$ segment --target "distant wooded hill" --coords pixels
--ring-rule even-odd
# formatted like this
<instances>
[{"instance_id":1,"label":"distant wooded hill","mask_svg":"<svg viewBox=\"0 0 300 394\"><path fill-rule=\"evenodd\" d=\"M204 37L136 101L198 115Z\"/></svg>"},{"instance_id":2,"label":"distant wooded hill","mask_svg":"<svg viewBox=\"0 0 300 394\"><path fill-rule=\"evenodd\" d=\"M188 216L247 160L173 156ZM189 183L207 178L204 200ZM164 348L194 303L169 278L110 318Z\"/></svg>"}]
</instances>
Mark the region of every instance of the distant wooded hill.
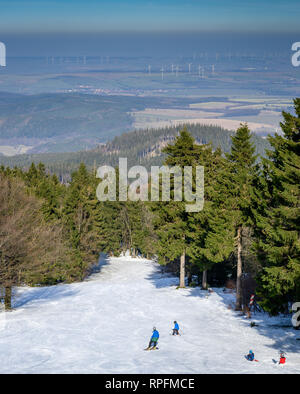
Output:
<instances>
[{"instance_id":1,"label":"distant wooded hill","mask_svg":"<svg viewBox=\"0 0 300 394\"><path fill-rule=\"evenodd\" d=\"M103 97L94 95L74 94L45 94L29 96L17 95L9 95L1 92L0 97L0 140L8 143L15 141L33 146L34 152L69 151L82 149L86 146L90 147L95 146L95 142L104 142L116 135L131 128L132 120L128 112L137 105L136 101L119 97ZM144 104L139 107L144 109Z\"/></svg>"},{"instance_id":2,"label":"distant wooded hill","mask_svg":"<svg viewBox=\"0 0 300 394\"><path fill-rule=\"evenodd\" d=\"M36 153L76 151L93 148L98 143L104 143L115 136L133 129L133 119L130 112L143 110L148 107L155 108L188 108L191 99L124 96L106 96L76 93L23 95L0 92L0 145L14 146L23 145L30 147L28 153Z\"/></svg>"},{"instance_id":3,"label":"distant wooded hill","mask_svg":"<svg viewBox=\"0 0 300 394\"><path fill-rule=\"evenodd\" d=\"M129 166L140 164L150 168L151 165L161 165L163 161L164 156L161 152L162 147L174 139L183 127L183 125L179 126L156 129L137 130L132 132L122 134L106 144L100 146L96 149L76 152L60 153L29 154L10 157L0 156L0 164L11 167L17 166L24 168L29 167L32 162L36 163L43 162L48 170L52 173L56 173L62 180L67 180L72 172L76 169L81 162L85 164L90 170L104 164L117 166L119 157L127 157ZM209 126L198 124L187 125L187 129L195 138L197 143L202 144L211 143L214 148L220 147L223 152L229 152L231 145L231 137L234 132L226 130L216 126ZM265 150L270 148L268 141L254 134L252 138L256 148L256 153L262 156L265 156Z\"/></svg>"}]
</instances>

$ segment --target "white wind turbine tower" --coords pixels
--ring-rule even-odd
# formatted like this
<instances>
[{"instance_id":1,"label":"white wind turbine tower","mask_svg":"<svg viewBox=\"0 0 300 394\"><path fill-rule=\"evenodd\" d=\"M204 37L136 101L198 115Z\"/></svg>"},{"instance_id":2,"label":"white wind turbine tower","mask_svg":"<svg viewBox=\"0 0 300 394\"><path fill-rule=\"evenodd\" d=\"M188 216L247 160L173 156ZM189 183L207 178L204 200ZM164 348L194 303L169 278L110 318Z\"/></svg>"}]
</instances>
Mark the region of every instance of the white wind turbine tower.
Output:
<instances>
[{"instance_id":1,"label":"white wind turbine tower","mask_svg":"<svg viewBox=\"0 0 300 394\"><path fill-rule=\"evenodd\" d=\"M198 69L198 75L200 78L201 74L201 67L199 64Z\"/></svg>"},{"instance_id":2,"label":"white wind turbine tower","mask_svg":"<svg viewBox=\"0 0 300 394\"><path fill-rule=\"evenodd\" d=\"M191 74L191 67L192 63L189 63L188 66L189 70L189 74Z\"/></svg>"},{"instance_id":3,"label":"white wind turbine tower","mask_svg":"<svg viewBox=\"0 0 300 394\"><path fill-rule=\"evenodd\" d=\"M162 65L161 72L161 79L164 80L164 68Z\"/></svg>"},{"instance_id":4,"label":"white wind turbine tower","mask_svg":"<svg viewBox=\"0 0 300 394\"><path fill-rule=\"evenodd\" d=\"M148 65L148 74L151 75L151 65Z\"/></svg>"},{"instance_id":5,"label":"white wind turbine tower","mask_svg":"<svg viewBox=\"0 0 300 394\"><path fill-rule=\"evenodd\" d=\"M212 65L212 75L215 75L215 65Z\"/></svg>"},{"instance_id":6,"label":"white wind turbine tower","mask_svg":"<svg viewBox=\"0 0 300 394\"><path fill-rule=\"evenodd\" d=\"M177 64L176 69L176 77L178 77L179 68Z\"/></svg>"},{"instance_id":7,"label":"white wind turbine tower","mask_svg":"<svg viewBox=\"0 0 300 394\"><path fill-rule=\"evenodd\" d=\"M174 73L174 64L171 64L171 71L173 75Z\"/></svg>"}]
</instances>

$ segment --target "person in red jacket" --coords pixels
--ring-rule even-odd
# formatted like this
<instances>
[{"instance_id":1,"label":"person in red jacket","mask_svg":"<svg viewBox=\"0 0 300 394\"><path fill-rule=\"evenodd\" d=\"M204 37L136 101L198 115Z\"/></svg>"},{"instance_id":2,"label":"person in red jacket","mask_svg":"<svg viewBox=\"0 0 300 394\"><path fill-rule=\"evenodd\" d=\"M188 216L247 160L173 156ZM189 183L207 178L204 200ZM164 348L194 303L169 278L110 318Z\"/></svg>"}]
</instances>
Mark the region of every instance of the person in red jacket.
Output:
<instances>
[{"instance_id":1,"label":"person in red jacket","mask_svg":"<svg viewBox=\"0 0 300 394\"><path fill-rule=\"evenodd\" d=\"M285 364L286 363L286 359L285 354L286 353L282 352L281 351L280 356L279 364Z\"/></svg>"}]
</instances>

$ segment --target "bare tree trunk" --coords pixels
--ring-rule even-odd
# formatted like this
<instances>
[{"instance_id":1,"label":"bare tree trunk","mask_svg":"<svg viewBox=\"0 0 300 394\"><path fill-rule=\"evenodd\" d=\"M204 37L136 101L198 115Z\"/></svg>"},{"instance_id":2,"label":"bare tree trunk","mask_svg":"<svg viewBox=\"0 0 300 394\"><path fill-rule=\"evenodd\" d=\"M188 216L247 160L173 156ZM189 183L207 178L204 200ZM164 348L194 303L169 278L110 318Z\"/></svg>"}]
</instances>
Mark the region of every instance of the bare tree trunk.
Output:
<instances>
[{"instance_id":1,"label":"bare tree trunk","mask_svg":"<svg viewBox=\"0 0 300 394\"><path fill-rule=\"evenodd\" d=\"M237 273L236 294L236 310L242 310L242 255L242 228L240 225L238 229L237 240Z\"/></svg>"},{"instance_id":2,"label":"bare tree trunk","mask_svg":"<svg viewBox=\"0 0 300 394\"><path fill-rule=\"evenodd\" d=\"M202 276L202 288L203 290L207 290L208 286L207 281L207 270L204 270Z\"/></svg>"},{"instance_id":3,"label":"bare tree trunk","mask_svg":"<svg viewBox=\"0 0 300 394\"><path fill-rule=\"evenodd\" d=\"M180 258L180 282L179 286L180 288L184 288L185 286L185 252L183 252Z\"/></svg>"},{"instance_id":4,"label":"bare tree trunk","mask_svg":"<svg viewBox=\"0 0 300 394\"><path fill-rule=\"evenodd\" d=\"M8 286L10 287L5 287L5 298L4 296L5 304L5 310L11 310L11 306L12 292L12 287Z\"/></svg>"}]
</instances>

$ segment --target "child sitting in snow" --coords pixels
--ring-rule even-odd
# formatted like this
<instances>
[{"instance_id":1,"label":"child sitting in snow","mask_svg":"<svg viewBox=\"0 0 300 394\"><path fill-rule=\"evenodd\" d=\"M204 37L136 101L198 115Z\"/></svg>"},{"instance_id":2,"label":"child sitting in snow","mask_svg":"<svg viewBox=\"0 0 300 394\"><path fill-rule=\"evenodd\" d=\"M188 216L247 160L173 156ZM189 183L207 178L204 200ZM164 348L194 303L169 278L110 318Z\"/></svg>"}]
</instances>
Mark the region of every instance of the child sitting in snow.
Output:
<instances>
[{"instance_id":1,"label":"child sitting in snow","mask_svg":"<svg viewBox=\"0 0 300 394\"><path fill-rule=\"evenodd\" d=\"M285 364L286 363L286 359L285 354L284 352L280 352L280 357L279 364Z\"/></svg>"},{"instance_id":2,"label":"child sitting in snow","mask_svg":"<svg viewBox=\"0 0 300 394\"><path fill-rule=\"evenodd\" d=\"M250 350L248 355L246 357L247 360L250 361L254 361L255 357L255 356L252 350Z\"/></svg>"}]
</instances>

